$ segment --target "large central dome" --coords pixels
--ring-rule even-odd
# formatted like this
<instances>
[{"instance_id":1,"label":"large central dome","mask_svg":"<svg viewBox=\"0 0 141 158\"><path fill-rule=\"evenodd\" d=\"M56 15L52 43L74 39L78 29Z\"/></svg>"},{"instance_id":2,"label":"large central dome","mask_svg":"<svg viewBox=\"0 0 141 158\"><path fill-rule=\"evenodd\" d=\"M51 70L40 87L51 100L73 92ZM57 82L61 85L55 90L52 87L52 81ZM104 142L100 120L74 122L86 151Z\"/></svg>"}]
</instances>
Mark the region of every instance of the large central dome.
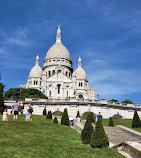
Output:
<instances>
[{"instance_id":1,"label":"large central dome","mask_svg":"<svg viewBox=\"0 0 141 158\"><path fill-rule=\"evenodd\" d=\"M68 49L60 42L61 43L57 42L48 50L48 51L46 55L45 61L46 59L57 58L64 58L70 60L71 60L71 59Z\"/></svg>"},{"instance_id":2,"label":"large central dome","mask_svg":"<svg viewBox=\"0 0 141 158\"><path fill-rule=\"evenodd\" d=\"M57 59L58 58L62 58L67 59L71 61L70 53L69 52L67 48L62 44L61 39L61 33L60 26L59 26L57 31L56 38L56 42L48 51L46 55L45 60L52 59L53 58Z\"/></svg>"}]
</instances>

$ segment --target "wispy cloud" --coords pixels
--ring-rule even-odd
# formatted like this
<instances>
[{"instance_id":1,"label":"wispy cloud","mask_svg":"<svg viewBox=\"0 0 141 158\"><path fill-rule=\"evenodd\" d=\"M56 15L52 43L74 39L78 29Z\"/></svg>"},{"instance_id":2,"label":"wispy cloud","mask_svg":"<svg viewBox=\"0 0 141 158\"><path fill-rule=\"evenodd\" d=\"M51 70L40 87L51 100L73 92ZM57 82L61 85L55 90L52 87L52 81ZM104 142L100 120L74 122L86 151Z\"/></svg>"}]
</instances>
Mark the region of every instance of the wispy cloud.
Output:
<instances>
[{"instance_id":1,"label":"wispy cloud","mask_svg":"<svg viewBox=\"0 0 141 158\"><path fill-rule=\"evenodd\" d=\"M28 30L23 28L23 29L19 27L19 28L11 33L9 33L5 31L0 33L0 34L4 36L1 37L0 43L1 45L6 46L11 45L9 46L13 45L16 46L14 45L19 46L34 46L35 44L35 42L28 37Z\"/></svg>"}]
</instances>

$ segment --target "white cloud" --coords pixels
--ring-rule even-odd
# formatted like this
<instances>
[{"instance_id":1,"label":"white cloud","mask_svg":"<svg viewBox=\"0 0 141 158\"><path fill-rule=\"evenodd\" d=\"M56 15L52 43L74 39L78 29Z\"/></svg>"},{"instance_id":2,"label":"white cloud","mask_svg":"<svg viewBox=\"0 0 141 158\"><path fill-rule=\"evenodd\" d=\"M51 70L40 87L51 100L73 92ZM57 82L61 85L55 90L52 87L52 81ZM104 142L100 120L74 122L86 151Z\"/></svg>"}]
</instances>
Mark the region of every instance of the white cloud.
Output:
<instances>
[{"instance_id":1,"label":"white cloud","mask_svg":"<svg viewBox=\"0 0 141 158\"><path fill-rule=\"evenodd\" d=\"M9 45L24 46L32 46L36 43L28 37L28 30L24 28L20 28L20 26L17 30L12 32L13 33L8 33L4 31L0 33L2 34L0 35L4 35L2 36L2 40L0 41L1 45L5 46Z\"/></svg>"}]
</instances>

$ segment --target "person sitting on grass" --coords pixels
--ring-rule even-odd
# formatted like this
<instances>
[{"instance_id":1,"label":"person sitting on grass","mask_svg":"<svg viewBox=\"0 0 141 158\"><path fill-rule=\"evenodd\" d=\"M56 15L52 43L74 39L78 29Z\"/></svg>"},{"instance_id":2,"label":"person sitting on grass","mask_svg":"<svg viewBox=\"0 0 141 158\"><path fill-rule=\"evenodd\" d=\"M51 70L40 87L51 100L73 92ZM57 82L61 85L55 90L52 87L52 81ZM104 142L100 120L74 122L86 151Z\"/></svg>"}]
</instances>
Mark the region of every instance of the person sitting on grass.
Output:
<instances>
[{"instance_id":1,"label":"person sitting on grass","mask_svg":"<svg viewBox=\"0 0 141 158\"><path fill-rule=\"evenodd\" d=\"M4 121L8 121L7 115L8 115L7 109L4 109L2 120Z\"/></svg>"}]
</instances>

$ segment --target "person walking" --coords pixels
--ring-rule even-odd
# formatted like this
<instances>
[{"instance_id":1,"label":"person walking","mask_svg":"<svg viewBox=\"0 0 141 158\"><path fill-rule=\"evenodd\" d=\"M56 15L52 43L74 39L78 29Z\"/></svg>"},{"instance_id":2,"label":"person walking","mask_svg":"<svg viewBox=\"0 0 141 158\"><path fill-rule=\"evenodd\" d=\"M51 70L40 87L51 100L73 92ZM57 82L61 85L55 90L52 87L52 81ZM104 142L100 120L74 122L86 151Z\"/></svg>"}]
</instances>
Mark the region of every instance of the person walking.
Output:
<instances>
[{"instance_id":1,"label":"person walking","mask_svg":"<svg viewBox=\"0 0 141 158\"><path fill-rule=\"evenodd\" d=\"M102 117L104 117L100 114L102 113L100 111L96 118L96 122L98 121L98 117L102 122Z\"/></svg>"},{"instance_id":2,"label":"person walking","mask_svg":"<svg viewBox=\"0 0 141 158\"><path fill-rule=\"evenodd\" d=\"M77 120L78 123L81 123L81 119L80 115L78 115Z\"/></svg>"},{"instance_id":3,"label":"person walking","mask_svg":"<svg viewBox=\"0 0 141 158\"><path fill-rule=\"evenodd\" d=\"M18 116L19 104L17 100L16 103L11 106L14 111L14 115L13 120L17 120Z\"/></svg>"}]
</instances>

